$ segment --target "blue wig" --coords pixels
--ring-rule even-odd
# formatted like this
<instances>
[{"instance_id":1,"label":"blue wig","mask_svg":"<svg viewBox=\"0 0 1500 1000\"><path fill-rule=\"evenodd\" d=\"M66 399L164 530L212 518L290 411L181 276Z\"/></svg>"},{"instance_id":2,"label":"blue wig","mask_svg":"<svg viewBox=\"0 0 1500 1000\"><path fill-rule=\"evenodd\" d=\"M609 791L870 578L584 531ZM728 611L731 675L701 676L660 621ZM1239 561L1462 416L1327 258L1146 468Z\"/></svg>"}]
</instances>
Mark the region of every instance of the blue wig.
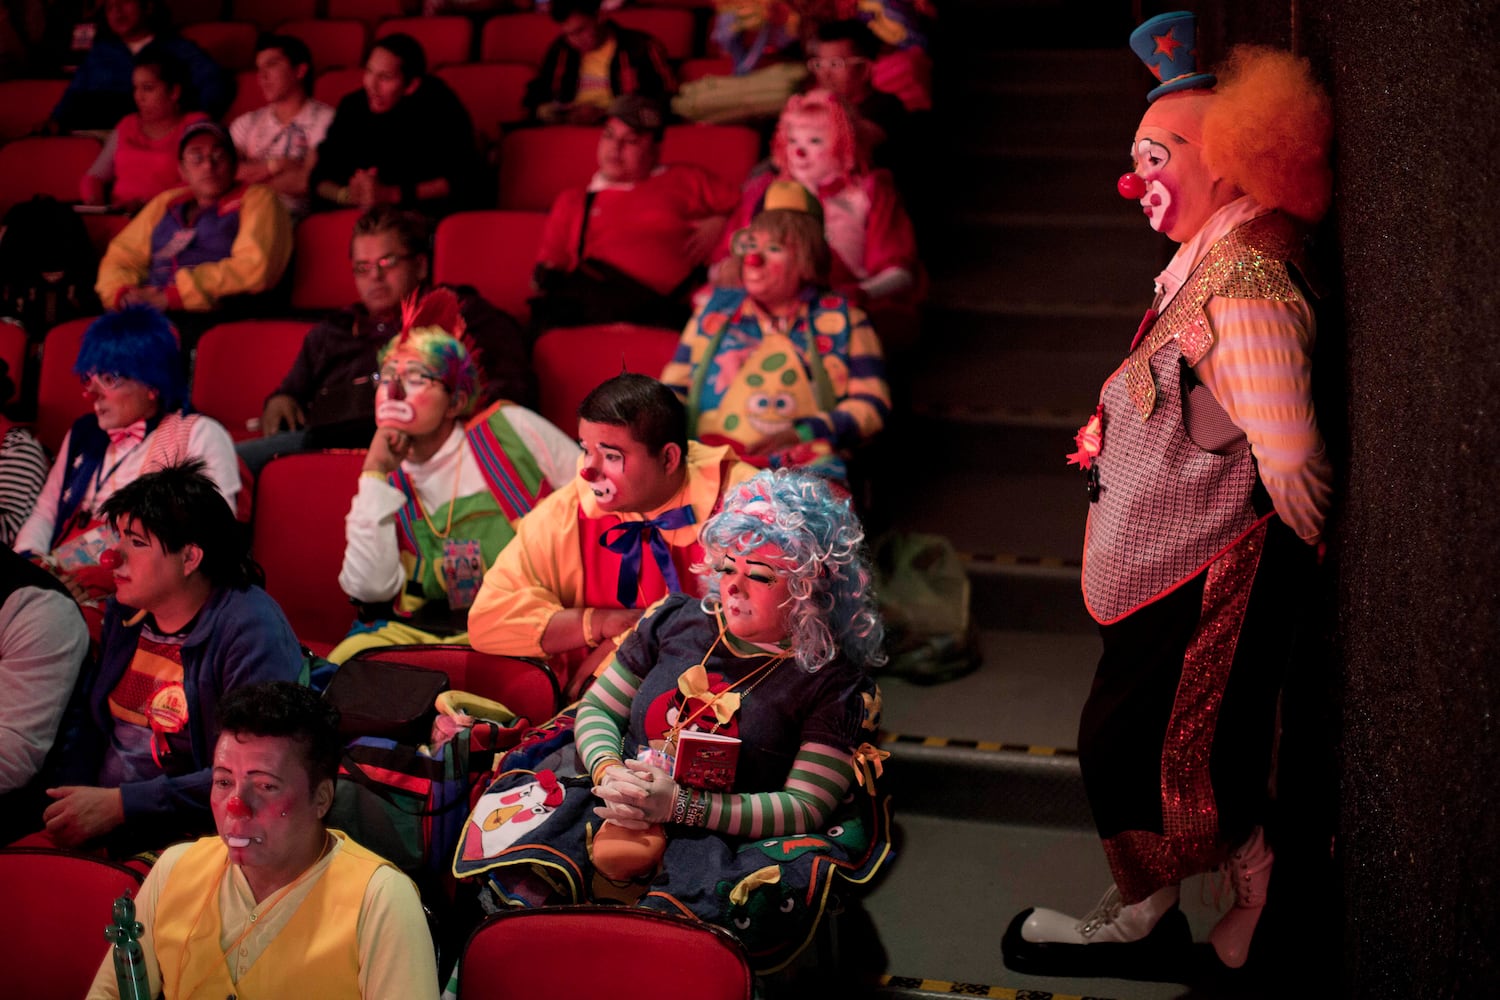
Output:
<instances>
[{"instance_id":1,"label":"blue wig","mask_svg":"<svg viewBox=\"0 0 1500 1000\"><path fill-rule=\"evenodd\" d=\"M131 306L119 311L107 313L92 323L86 331L73 369L81 378L98 373L113 373L142 383L156 390L160 396L161 413L181 411L187 403L187 388L179 347L170 322L162 313L148 306Z\"/></svg>"},{"instance_id":2,"label":"blue wig","mask_svg":"<svg viewBox=\"0 0 1500 1000\"><path fill-rule=\"evenodd\" d=\"M762 472L727 492L722 511L704 525L699 536L708 558L706 565L694 567L702 575L707 591L702 607L712 614L720 609L719 573L712 571L726 553L748 552L767 544L776 545L795 566L788 574L792 606L789 617L790 638L796 661L804 670L815 671L841 654L858 668L868 670L884 664L884 627L876 609L870 565L862 549L863 531L847 500L836 498L823 478L807 473L784 469Z\"/></svg>"}]
</instances>

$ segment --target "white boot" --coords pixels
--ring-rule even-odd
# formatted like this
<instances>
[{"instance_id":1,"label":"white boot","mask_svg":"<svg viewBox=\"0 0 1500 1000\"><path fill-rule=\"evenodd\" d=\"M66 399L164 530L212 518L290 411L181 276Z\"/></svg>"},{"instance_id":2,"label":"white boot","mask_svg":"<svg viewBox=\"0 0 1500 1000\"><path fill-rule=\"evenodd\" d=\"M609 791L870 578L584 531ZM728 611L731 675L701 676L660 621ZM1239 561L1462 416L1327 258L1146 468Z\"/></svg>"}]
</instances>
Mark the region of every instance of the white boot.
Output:
<instances>
[{"instance_id":1,"label":"white boot","mask_svg":"<svg viewBox=\"0 0 1500 1000\"><path fill-rule=\"evenodd\" d=\"M1174 884L1164 887L1138 903L1124 906L1117 888L1112 885L1094 909L1080 920L1049 909L1034 909L1021 928L1022 939L1033 943L1056 943L1082 945L1100 943L1128 943L1138 941L1149 935L1163 915L1179 902L1179 886Z\"/></svg>"},{"instance_id":2,"label":"white boot","mask_svg":"<svg viewBox=\"0 0 1500 1000\"><path fill-rule=\"evenodd\" d=\"M1249 839L1230 856L1225 867L1235 894L1235 904L1218 922L1209 935L1209 940L1222 962L1230 968L1240 968L1245 964L1254 932L1264 906L1275 854L1265 842L1263 829L1257 826Z\"/></svg>"}]
</instances>

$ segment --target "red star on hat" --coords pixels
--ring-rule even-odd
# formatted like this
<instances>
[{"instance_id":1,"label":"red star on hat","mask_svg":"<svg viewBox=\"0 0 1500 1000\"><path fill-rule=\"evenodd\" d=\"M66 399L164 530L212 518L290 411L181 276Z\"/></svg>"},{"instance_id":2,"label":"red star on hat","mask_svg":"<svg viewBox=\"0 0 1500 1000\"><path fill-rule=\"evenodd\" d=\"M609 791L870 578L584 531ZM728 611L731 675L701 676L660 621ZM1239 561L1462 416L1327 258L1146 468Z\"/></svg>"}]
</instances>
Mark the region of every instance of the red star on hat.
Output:
<instances>
[{"instance_id":1,"label":"red star on hat","mask_svg":"<svg viewBox=\"0 0 1500 1000\"><path fill-rule=\"evenodd\" d=\"M1169 29L1165 34L1152 36L1155 43L1155 53L1166 55L1168 60L1176 59L1176 51L1183 43L1175 39L1173 31Z\"/></svg>"}]
</instances>

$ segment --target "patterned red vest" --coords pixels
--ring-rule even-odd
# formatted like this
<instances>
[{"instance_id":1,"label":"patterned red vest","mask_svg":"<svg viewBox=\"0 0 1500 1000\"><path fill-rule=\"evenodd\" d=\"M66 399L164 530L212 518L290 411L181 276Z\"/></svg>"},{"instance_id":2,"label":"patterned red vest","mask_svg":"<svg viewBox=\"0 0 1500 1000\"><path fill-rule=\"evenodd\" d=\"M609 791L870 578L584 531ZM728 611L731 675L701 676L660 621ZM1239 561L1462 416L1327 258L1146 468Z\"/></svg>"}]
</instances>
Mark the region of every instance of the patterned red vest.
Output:
<instances>
[{"instance_id":1,"label":"patterned red vest","mask_svg":"<svg viewBox=\"0 0 1500 1000\"><path fill-rule=\"evenodd\" d=\"M1294 302L1303 298L1291 280L1287 265L1296 244L1288 221L1274 213L1249 221L1217 241L1138 345L1102 388L1103 444L1096 461L1099 494L1088 515L1082 586L1089 613L1103 625L1119 620L1186 583L1265 518L1253 502L1259 474L1249 447L1218 453L1204 450L1189 437L1184 423L1181 360L1195 366L1215 344L1203 305L1212 296Z\"/></svg>"}]
</instances>

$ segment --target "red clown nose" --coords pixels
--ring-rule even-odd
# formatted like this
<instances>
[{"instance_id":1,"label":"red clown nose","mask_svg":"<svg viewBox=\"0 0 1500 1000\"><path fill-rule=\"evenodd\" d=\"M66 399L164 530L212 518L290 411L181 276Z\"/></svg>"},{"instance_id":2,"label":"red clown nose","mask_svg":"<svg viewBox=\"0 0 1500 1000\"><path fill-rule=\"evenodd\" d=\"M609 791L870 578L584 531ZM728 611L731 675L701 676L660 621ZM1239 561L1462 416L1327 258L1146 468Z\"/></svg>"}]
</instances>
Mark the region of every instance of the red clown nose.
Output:
<instances>
[{"instance_id":1,"label":"red clown nose","mask_svg":"<svg viewBox=\"0 0 1500 1000\"><path fill-rule=\"evenodd\" d=\"M248 819L253 816L253 812L240 796L235 795L230 797L225 803L224 809L227 816L236 819Z\"/></svg>"},{"instance_id":2,"label":"red clown nose","mask_svg":"<svg viewBox=\"0 0 1500 1000\"><path fill-rule=\"evenodd\" d=\"M122 564L122 558L117 550L110 548L101 552L99 562L101 568L108 570L112 570Z\"/></svg>"},{"instance_id":3,"label":"red clown nose","mask_svg":"<svg viewBox=\"0 0 1500 1000\"><path fill-rule=\"evenodd\" d=\"M744 259L744 263L753 267L760 267L764 265L765 259L763 255L758 252L752 252L745 255Z\"/></svg>"},{"instance_id":4,"label":"red clown nose","mask_svg":"<svg viewBox=\"0 0 1500 1000\"><path fill-rule=\"evenodd\" d=\"M1146 182L1138 175L1132 172L1122 175L1117 182L1117 190L1122 197L1132 200L1139 200L1146 192Z\"/></svg>"}]
</instances>

